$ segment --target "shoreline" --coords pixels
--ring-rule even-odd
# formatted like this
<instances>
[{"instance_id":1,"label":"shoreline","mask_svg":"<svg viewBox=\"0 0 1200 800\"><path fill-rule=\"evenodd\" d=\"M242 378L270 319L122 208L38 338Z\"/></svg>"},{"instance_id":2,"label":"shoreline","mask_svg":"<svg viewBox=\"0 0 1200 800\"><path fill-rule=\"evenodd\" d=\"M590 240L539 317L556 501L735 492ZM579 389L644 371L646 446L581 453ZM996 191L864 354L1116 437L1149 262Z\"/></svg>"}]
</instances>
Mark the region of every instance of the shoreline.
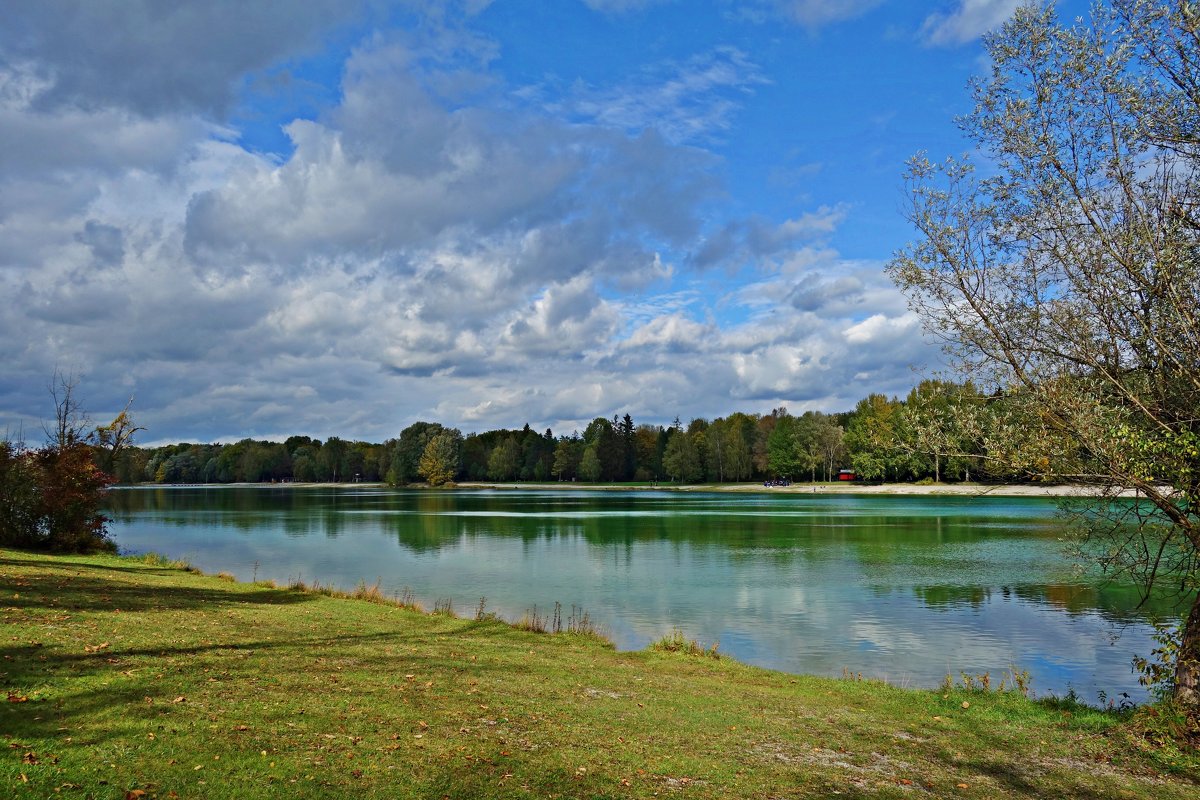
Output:
<instances>
[{"instance_id":1,"label":"shoreline","mask_svg":"<svg viewBox=\"0 0 1200 800\"><path fill-rule=\"evenodd\" d=\"M1104 491L1098 487L1076 484L989 484L971 483L941 484L838 482L818 483L799 483L788 486L765 486L760 483L729 483L638 485L559 482L464 481L437 489L441 491L466 490L551 491L594 491L598 492L639 491L694 493L742 493L799 495L824 494L914 496L1017 497L1043 497L1047 498L1096 497L1104 495ZM390 488L382 482L342 483L315 482L255 483L181 484L159 484L151 483L114 485L109 489L160 489L285 488L289 489ZM397 489L432 489L426 484L414 483ZM1135 490L1127 489L1109 496L1136 497Z\"/></svg>"}]
</instances>

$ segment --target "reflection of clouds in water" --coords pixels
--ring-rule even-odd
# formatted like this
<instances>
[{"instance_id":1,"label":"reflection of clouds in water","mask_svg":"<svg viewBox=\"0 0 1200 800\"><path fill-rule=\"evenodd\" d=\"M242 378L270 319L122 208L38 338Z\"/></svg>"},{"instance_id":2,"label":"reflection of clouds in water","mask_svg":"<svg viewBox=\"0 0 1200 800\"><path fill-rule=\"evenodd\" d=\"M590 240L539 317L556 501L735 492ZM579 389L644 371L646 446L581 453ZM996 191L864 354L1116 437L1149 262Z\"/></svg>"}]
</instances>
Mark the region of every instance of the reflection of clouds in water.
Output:
<instances>
[{"instance_id":1,"label":"reflection of clouds in water","mask_svg":"<svg viewBox=\"0 0 1200 800\"><path fill-rule=\"evenodd\" d=\"M861 618L849 622L847 629L847 640L855 645L855 649L863 649L864 644L870 649L886 653L920 652L929 649L931 636L909 629L899 629L890 621L885 621L875 618Z\"/></svg>"},{"instance_id":2,"label":"reflection of clouds in water","mask_svg":"<svg viewBox=\"0 0 1200 800\"><path fill-rule=\"evenodd\" d=\"M641 647L676 626L705 646L719 640L723 653L782 670L839 676L843 669L923 686L936 685L945 674L990 672L995 683L1012 668L1030 671L1036 692L1062 694L1072 685L1087 698L1102 688L1111 695L1123 690L1144 698L1129 667L1133 653L1148 653L1151 645L1145 626L1119 626L1095 611L1068 615L1052 605L997 591L971 593L972 603L946 605L933 614L921 599L902 592L869 595L844 582L825 587L809 575L803 585L739 583L736 578L707 586L702 603L681 603L660 582L652 591L634 592L635 607L642 612L625 618L623 624L613 631L621 647ZM659 614L670 615L666 625Z\"/></svg>"}]
</instances>

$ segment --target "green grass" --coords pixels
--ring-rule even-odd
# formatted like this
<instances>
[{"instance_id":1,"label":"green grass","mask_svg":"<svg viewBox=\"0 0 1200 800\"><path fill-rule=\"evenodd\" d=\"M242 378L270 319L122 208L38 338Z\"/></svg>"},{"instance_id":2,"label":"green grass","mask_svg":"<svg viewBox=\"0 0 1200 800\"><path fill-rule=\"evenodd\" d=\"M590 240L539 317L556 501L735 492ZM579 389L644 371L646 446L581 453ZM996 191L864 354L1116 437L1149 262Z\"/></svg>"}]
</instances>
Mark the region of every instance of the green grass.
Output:
<instances>
[{"instance_id":1,"label":"green grass","mask_svg":"<svg viewBox=\"0 0 1200 800\"><path fill-rule=\"evenodd\" d=\"M0 796L104 798L487 797L966 797L1195 798L1200 770L1194 756L1130 735L1126 717L1072 704L1033 703L1014 693L904 690L878 683L794 676L741 665L731 659L690 656L683 635L666 637L682 646L620 654L595 636L537 634L495 620L425 614L383 602L366 586L361 599L211 578L163 562L109 557L51 557L0 550L0 680L8 701L0 703Z\"/></svg>"}]
</instances>

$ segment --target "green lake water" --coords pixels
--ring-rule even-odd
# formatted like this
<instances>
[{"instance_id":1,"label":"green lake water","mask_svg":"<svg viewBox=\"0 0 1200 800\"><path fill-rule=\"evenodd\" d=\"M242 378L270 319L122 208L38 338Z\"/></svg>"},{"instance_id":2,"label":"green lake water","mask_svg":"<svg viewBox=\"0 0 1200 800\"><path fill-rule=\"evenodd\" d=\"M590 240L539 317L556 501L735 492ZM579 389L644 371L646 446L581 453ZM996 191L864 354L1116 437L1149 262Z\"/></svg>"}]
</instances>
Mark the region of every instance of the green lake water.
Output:
<instances>
[{"instance_id":1,"label":"green lake water","mask_svg":"<svg viewBox=\"0 0 1200 800\"><path fill-rule=\"evenodd\" d=\"M226 571L243 580L314 581L343 588L378 582L389 595L409 588L428 609L448 598L459 615L472 615L482 596L489 610L513 620L535 606L544 614L556 603L583 608L620 649L638 649L674 629L739 660L791 672L838 676L846 670L908 686L936 686L946 674L989 672L995 680L1013 666L1031 673L1035 694L1076 692L1084 699L1146 697L1129 665L1134 654L1148 655L1154 645L1134 591L1080 571L1066 555L1055 501L1029 498L569 491L397 491L381 488L156 487L112 490L110 531L123 552L154 551L185 560L208 572Z\"/></svg>"}]
</instances>

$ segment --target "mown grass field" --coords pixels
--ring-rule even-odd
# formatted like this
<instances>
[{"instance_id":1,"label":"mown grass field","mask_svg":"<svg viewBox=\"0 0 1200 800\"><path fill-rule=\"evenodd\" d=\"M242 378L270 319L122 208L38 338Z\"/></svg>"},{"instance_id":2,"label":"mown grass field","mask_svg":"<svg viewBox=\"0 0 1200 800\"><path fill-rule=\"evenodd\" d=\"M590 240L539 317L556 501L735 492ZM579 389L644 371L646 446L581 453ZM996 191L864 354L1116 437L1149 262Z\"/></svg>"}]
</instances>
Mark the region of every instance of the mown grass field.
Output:
<instances>
[{"instance_id":1,"label":"mown grass field","mask_svg":"<svg viewBox=\"0 0 1200 800\"><path fill-rule=\"evenodd\" d=\"M208 798L308 797L467 798L516 797L612 798L969 797L1188 798L1200 797L1200 762L1192 755L1133 734L1127 717L1068 704L1033 703L1016 694L904 690L870 682L791 676L703 656L658 652L617 653L595 637L522 632L502 623L425 614L377 603L222 580L152 563L113 557L53 557L0 550L0 678L7 698L0 706L0 797Z\"/></svg>"}]
</instances>

